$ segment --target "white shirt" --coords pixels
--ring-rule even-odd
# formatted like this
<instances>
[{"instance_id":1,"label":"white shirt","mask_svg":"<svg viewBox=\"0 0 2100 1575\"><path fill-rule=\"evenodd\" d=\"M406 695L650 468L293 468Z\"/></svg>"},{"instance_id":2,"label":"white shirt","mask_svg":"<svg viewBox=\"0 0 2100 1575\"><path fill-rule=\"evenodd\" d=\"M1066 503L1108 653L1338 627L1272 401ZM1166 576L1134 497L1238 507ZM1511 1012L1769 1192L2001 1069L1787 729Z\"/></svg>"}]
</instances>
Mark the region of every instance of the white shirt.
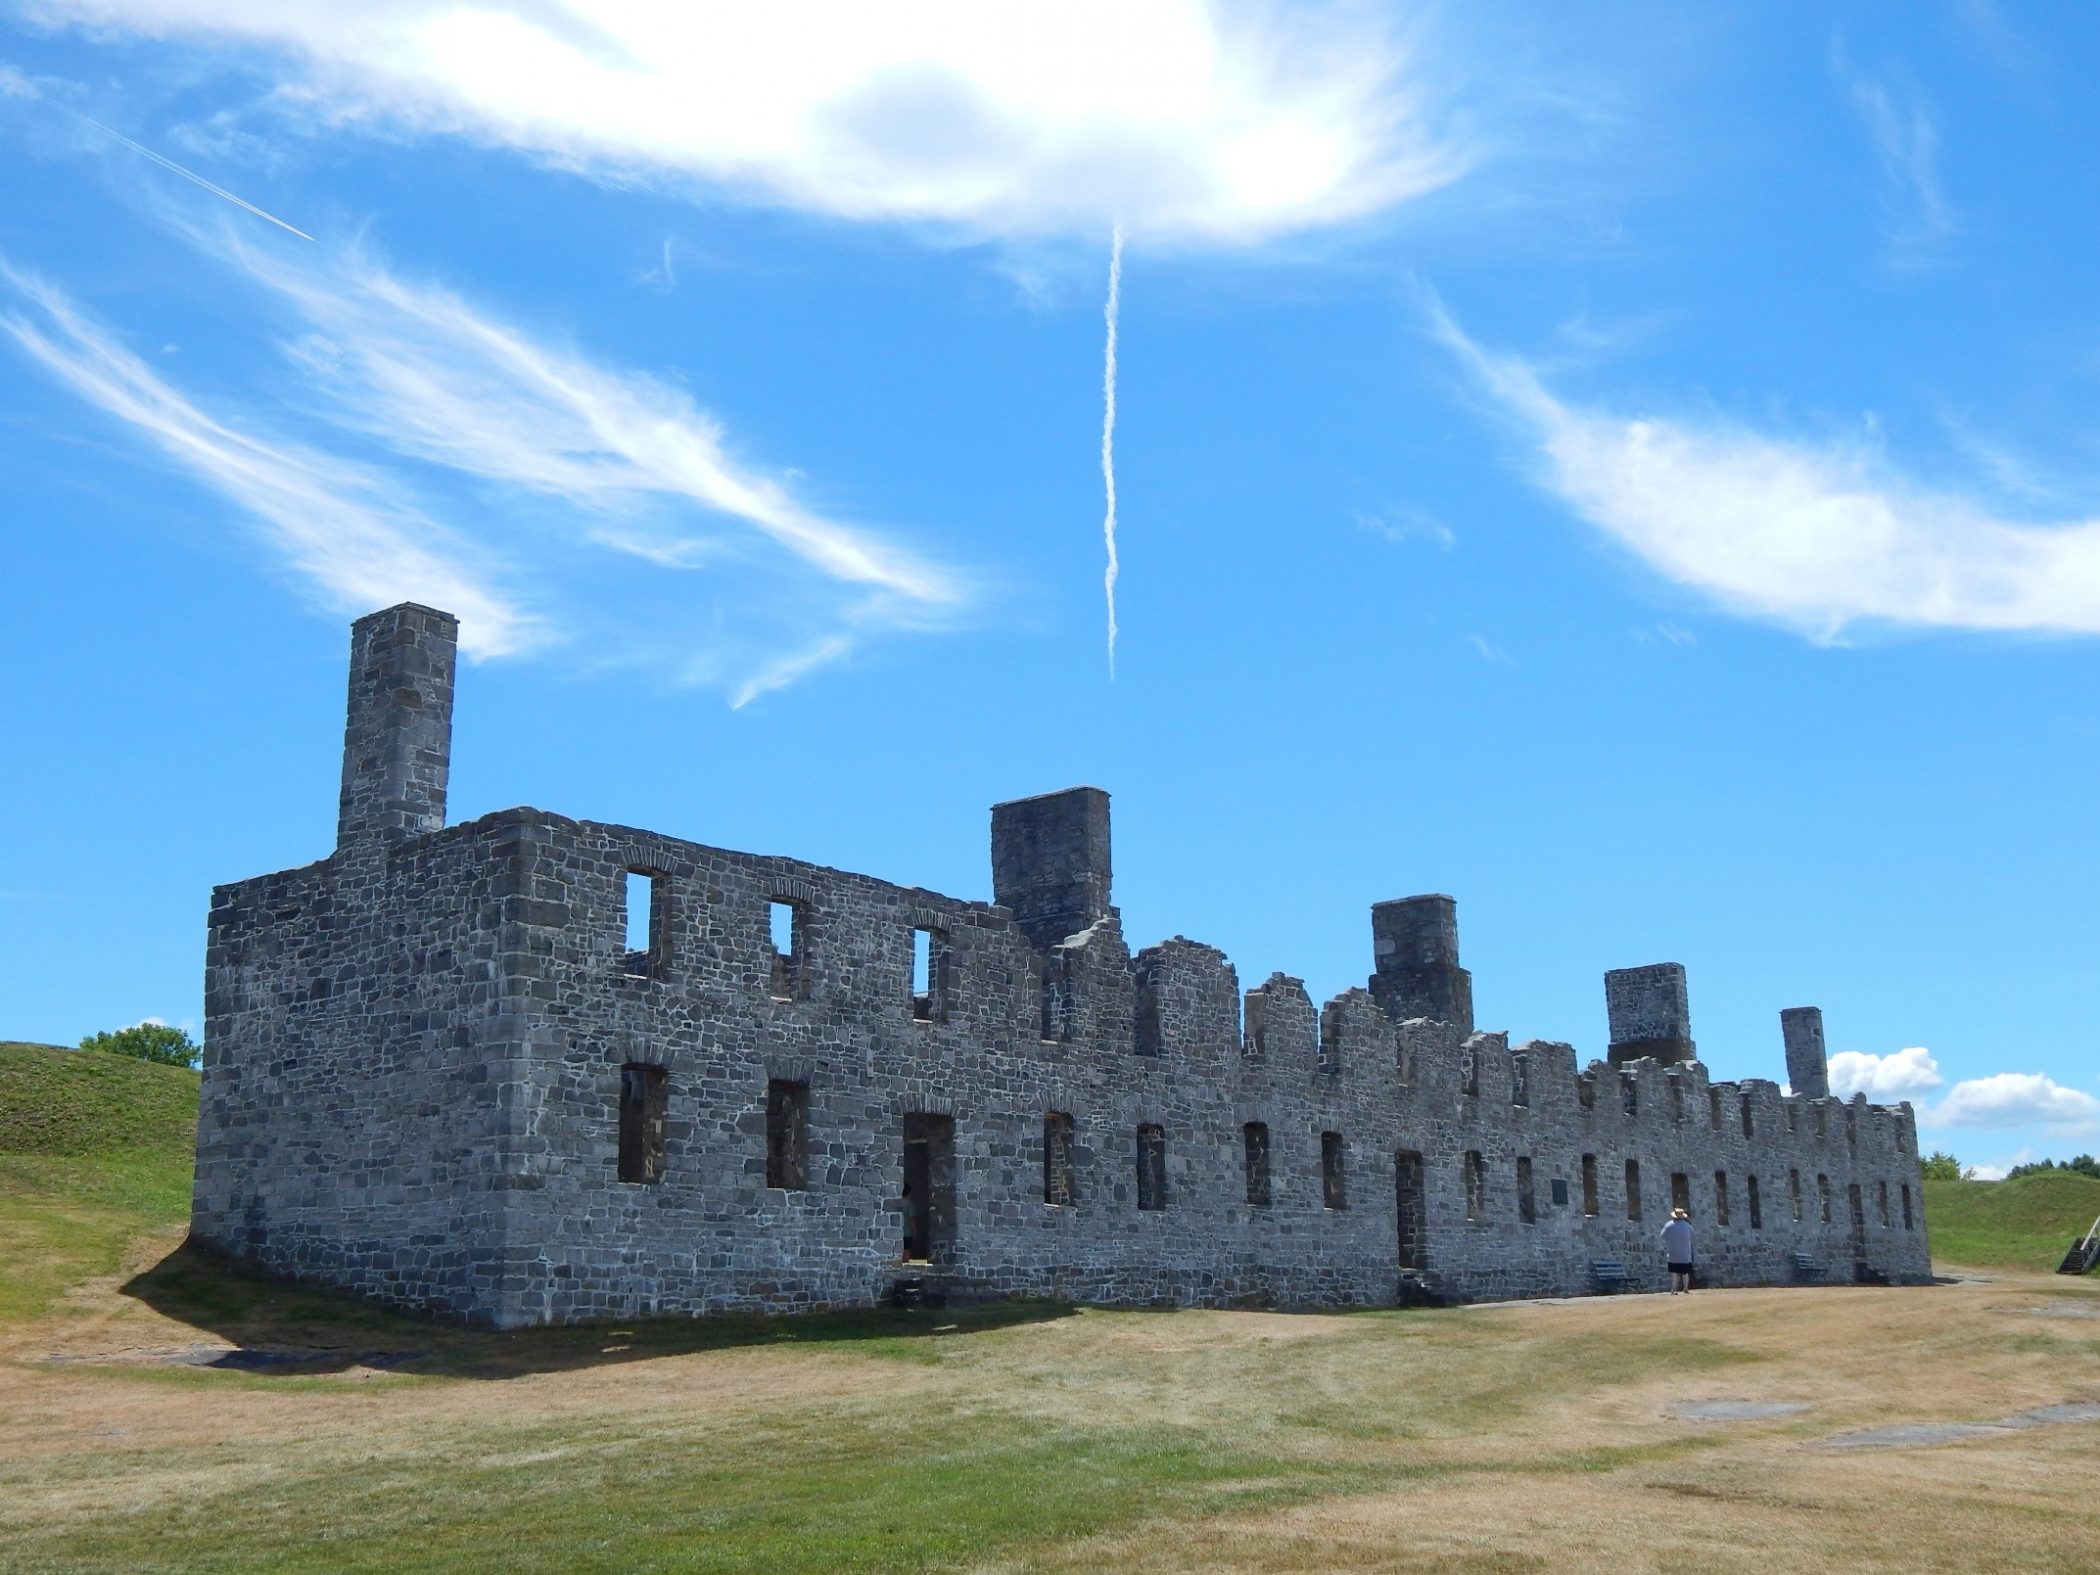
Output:
<instances>
[{"instance_id":1,"label":"white shirt","mask_svg":"<svg viewBox=\"0 0 2100 1575\"><path fill-rule=\"evenodd\" d=\"M1670 1261L1681 1263L1693 1262L1693 1228L1689 1221L1673 1219L1662 1228L1661 1235Z\"/></svg>"}]
</instances>

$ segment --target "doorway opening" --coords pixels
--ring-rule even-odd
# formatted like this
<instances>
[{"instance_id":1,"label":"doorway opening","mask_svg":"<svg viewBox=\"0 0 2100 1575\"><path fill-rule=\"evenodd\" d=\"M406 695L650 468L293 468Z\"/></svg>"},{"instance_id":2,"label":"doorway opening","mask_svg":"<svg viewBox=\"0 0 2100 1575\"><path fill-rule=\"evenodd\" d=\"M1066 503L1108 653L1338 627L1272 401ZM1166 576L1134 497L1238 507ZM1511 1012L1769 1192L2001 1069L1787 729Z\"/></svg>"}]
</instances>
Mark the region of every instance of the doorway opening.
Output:
<instances>
[{"instance_id":1,"label":"doorway opening","mask_svg":"<svg viewBox=\"0 0 2100 1575\"><path fill-rule=\"evenodd\" d=\"M955 1201L954 1121L951 1116L909 1112L903 1119L903 1256L907 1261L945 1262L954 1239Z\"/></svg>"}]
</instances>

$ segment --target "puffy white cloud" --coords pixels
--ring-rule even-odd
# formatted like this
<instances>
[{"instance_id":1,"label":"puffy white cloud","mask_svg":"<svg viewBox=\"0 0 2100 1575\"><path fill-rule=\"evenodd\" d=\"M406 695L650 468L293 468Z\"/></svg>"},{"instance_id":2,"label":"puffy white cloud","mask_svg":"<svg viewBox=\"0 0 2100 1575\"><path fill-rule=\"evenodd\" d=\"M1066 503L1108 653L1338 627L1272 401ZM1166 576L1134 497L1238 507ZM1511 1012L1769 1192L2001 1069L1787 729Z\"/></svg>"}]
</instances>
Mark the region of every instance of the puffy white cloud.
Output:
<instances>
[{"instance_id":1,"label":"puffy white cloud","mask_svg":"<svg viewBox=\"0 0 2100 1575\"><path fill-rule=\"evenodd\" d=\"M1920 1120L1933 1127L2011 1128L2037 1126L2065 1135L2100 1134L2100 1098L2058 1083L2043 1073L2008 1072L1957 1082Z\"/></svg>"},{"instance_id":2,"label":"puffy white cloud","mask_svg":"<svg viewBox=\"0 0 2100 1575\"><path fill-rule=\"evenodd\" d=\"M1538 445L1540 484L1656 572L1741 613L1773 620L1819 639L1835 639L1857 622L1978 630L2100 634L2100 517L2035 526L2002 519L1971 498L1912 482L1871 449L1769 436L1723 420L1615 413L1562 400L1522 359L1483 350L1439 306L1431 313L1436 334Z\"/></svg>"},{"instance_id":3,"label":"puffy white cloud","mask_svg":"<svg viewBox=\"0 0 2100 1575\"><path fill-rule=\"evenodd\" d=\"M640 0L45 0L34 9L43 21L270 46L299 63L277 96L335 120L466 136L616 179L689 178L782 206L858 219L929 220L990 234L1084 233L1103 237L1120 220L1134 239L1237 243L1365 216L1446 184L1465 168L1466 154L1438 133L1419 40L1375 7L1196 0L1076 0L1020 6L953 0L870 6L861 0L775 0L741 6Z\"/></svg>"},{"instance_id":4,"label":"puffy white cloud","mask_svg":"<svg viewBox=\"0 0 2100 1575\"><path fill-rule=\"evenodd\" d=\"M1828 1073L1832 1093L1845 1098L1863 1092L1870 1100L1881 1104L1913 1099L1944 1084L1935 1059L1925 1047L1910 1047L1882 1056L1855 1051L1840 1051L1829 1056Z\"/></svg>"}]
</instances>

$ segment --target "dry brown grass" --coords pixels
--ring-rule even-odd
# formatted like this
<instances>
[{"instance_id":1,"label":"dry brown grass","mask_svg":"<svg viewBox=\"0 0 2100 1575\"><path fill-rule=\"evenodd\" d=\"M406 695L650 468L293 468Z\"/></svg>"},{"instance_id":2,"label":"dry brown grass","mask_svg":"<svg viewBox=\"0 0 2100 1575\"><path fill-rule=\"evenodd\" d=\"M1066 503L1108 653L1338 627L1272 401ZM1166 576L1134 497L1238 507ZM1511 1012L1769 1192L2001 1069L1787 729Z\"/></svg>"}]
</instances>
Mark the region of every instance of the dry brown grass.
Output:
<instances>
[{"instance_id":1,"label":"dry brown grass","mask_svg":"<svg viewBox=\"0 0 2100 1575\"><path fill-rule=\"evenodd\" d=\"M1930 1448L1832 1452L1831 1435L1893 1421L1993 1421L2031 1406L2100 1398L2100 1320L2032 1316L2069 1293L2100 1309L2100 1287L2036 1276L1928 1288L1729 1291L1346 1316L1083 1312L929 1336L884 1329L835 1338L690 1347L647 1330L498 1338L390 1320L325 1336L354 1349L427 1348L406 1370L270 1376L172 1366L162 1354L227 1341L124 1293L123 1274L76 1288L41 1322L0 1328L0 1565L43 1568L235 1568L979 1568L989 1570L2094 1570L2100 1424L2068 1424ZM1673 1401L1721 1398L1808 1402L1800 1415L1732 1424L1673 1419ZM650 1471L644 1504L664 1516L660 1535L640 1543L596 1519ZM959 1518L997 1497L980 1530L940 1543L914 1538L914 1513ZM938 1453L953 1496L936 1512L919 1497L918 1452ZM142 1240L132 1270L149 1265L173 1240ZM1130 1445L1106 1465L1086 1451L1105 1438Z\"/></svg>"}]
</instances>

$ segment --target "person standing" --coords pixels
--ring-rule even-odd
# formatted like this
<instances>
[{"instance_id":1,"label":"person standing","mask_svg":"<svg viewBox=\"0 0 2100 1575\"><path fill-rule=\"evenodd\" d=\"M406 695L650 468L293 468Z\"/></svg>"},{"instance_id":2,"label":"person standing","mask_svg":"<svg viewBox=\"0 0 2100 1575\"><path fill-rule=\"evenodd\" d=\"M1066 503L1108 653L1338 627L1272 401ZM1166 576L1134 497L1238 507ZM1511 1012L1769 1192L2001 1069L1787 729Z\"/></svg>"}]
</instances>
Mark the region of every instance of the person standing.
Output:
<instances>
[{"instance_id":1,"label":"person standing","mask_svg":"<svg viewBox=\"0 0 2100 1575\"><path fill-rule=\"evenodd\" d=\"M1662 1229L1661 1233L1671 1278L1671 1293L1690 1293L1694 1262L1693 1229L1687 1210L1681 1207L1673 1209L1671 1219Z\"/></svg>"}]
</instances>

